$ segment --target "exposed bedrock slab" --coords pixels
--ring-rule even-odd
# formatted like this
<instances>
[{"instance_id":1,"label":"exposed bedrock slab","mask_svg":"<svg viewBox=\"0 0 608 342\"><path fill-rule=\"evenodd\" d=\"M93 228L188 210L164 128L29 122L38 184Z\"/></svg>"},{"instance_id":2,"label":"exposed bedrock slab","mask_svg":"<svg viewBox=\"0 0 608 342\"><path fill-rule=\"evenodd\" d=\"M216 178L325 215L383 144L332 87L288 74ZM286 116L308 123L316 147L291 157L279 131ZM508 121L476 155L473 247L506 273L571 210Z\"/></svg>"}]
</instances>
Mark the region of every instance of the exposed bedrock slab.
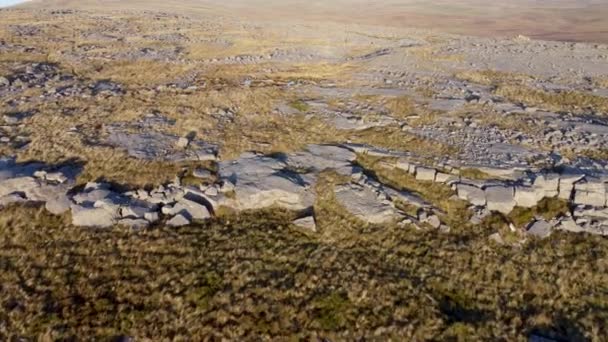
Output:
<instances>
[{"instance_id":1,"label":"exposed bedrock slab","mask_svg":"<svg viewBox=\"0 0 608 342\"><path fill-rule=\"evenodd\" d=\"M350 213L355 217L367 223L378 224L392 222L405 217L387 200L378 200L378 193L374 191L370 188L355 184L340 185L334 189L336 200Z\"/></svg>"},{"instance_id":2,"label":"exposed bedrock slab","mask_svg":"<svg viewBox=\"0 0 608 342\"><path fill-rule=\"evenodd\" d=\"M234 185L234 207L239 210L256 209L277 206L293 210L303 210L311 207L314 202L313 186L317 178L312 174L303 174L290 170L285 161L265 156L253 154L247 154L236 160L220 163L219 172L220 179L229 182Z\"/></svg>"},{"instance_id":3,"label":"exposed bedrock slab","mask_svg":"<svg viewBox=\"0 0 608 342\"><path fill-rule=\"evenodd\" d=\"M183 161L204 161L217 159L217 146L197 140L189 141L185 138L163 133L151 131L138 133L130 133L116 130L111 132L106 141L111 145L125 149L129 155L135 158L149 160L163 160L176 162ZM189 142L187 144L182 141L185 139Z\"/></svg>"},{"instance_id":4,"label":"exposed bedrock slab","mask_svg":"<svg viewBox=\"0 0 608 342\"><path fill-rule=\"evenodd\" d=\"M456 187L457 194L459 198L469 202L476 206L485 206L487 202L486 201L486 193L481 189L477 187L467 184L457 184Z\"/></svg>"},{"instance_id":5,"label":"exposed bedrock slab","mask_svg":"<svg viewBox=\"0 0 608 342\"><path fill-rule=\"evenodd\" d=\"M598 180L594 179L588 179L587 181L576 183L575 186L574 203L576 204L593 206L598 207L602 207L606 206L607 193L606 188L606 184Z\"/></svg>"},{"instance_id":6,"label":"exposed bedrock slab","mask_svg":"<svg viewBox=\"0 0 608 342\"><path fill-rule=\"evenodd\" d=\"M513 187L507 186L491 186L487 188L486 187L485 192L488 210L497 211L504 214L508 214L515 208L516 202L514 196L514 191Z\"/></svg>"},{"instance_id":7,"label":"exposed bedrock slab","mask_svg":"<svg viewBox=\"0 0 608 342\"><path fill-rule=\"evenodd\" d=\"M437 170L433 168L421 167L417 167L416 170L416 179L422 181L430 181L434 183L437 172Z\"/></svg>"}]
</instances>

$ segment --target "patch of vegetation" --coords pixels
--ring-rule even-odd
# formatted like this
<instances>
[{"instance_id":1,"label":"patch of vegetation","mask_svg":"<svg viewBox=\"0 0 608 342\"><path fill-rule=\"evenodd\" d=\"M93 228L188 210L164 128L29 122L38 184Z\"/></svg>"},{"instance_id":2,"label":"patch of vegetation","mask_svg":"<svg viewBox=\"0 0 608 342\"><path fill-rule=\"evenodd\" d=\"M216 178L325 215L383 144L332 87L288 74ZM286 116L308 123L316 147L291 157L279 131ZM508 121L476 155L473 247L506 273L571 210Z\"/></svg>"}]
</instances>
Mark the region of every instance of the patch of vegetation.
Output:
<instances>
[{"instance_id":1,"label":"patch of vegetation","mask_svg":"<svg viewBox=\"0 0 608 342\"><path fill-rule=\"evenodd\" d=\"M367 170L373 171L375 176L379 178L383 183L388 184L398 189L402 189L416 193L429 202L446 211L450 223L459 225L467 221L468 215L466 211L467 204L463 201L450 199L455 193L451 188L443 184L428 182L420 182L413 176L407 172L400 169L385 167L382 158L373 157L365 155L358 155L357 162Z\"/></svg>"},{"instance_id":2,"label":"patch of vegetation","mask_svg":"<svg viewBox=\"0 0 608 342\"><path fill-rule=\"evenodd\" d=\"M407 96L399 96L401 97L392 98L387 101L386 107L391 113L394 117L399 119L403 119L415 114L415 108L413 100Z\"/></svg>"},{"instance_id":3,"label":"patch of vegetation","mask_svg":"<svg viewBox=\"0 0 608 342\"><path fill-rule=\"evenodd\" d=\"M397 336L411 340L443 340L465 335L468 340L523 340L532 331L567 340L601 340L606 333L604 323L608 318L608 303L604 294L608 264L608 241L602 237L557 233L548 239L529 242L520 248L490 247L487 240L488 231L482 227L455 226L449 235L388 226L368 233L350 235L350 240L333 242L321 236L303 234L288 228L293 214L272 210L231 215L199 225L178 229L160 228L138 232L118 227L111 230L80 229L69 225L69 218L51 216L41 207L9 207L0 215L0 301L1 339L47 337L51 340L81 338L111 339L120 336L132 336L139 339L200 339L211 336L242 340L263 336L268 339L309 339L314 336L333 340L386 339Z\"/></svg>"},{"instance_id":4,"label":"patch of vegetation","mask_svg":"<svg viewBox=\"0 0 608 342\"><path fill-rule=\"evenodd\" d=\"M593 83L598 87L608 89L608 76L604 76L602 77L597 77L593 79Z\"/></svg>"},{"instance_id":5,"label":"patch of vegetation","mask_svg":"<svg viewBox=\"0 0 608 342\"><path fill-rule=\"evenodd\" d=\"M347 320L347 314L350 304L345 294L341 293L332 293L316 299L313 303L313 307L315 307L314 315L313 319L317 321L323 330L335 330L343 328Z\"/></svg>"},{"instance_id":6,"label":"patch of vegetation","mask_svg":"<svg viewBox=\"0 0 608 342\"><path fill-rule=\"evenodd\" d=\"M455 77L462 80L485 85L501 85L510 84L514 85L525 84L526 82L534 80L533 76L517 73L505 72L493 70L483 70L479 71L465 71L457 73Z\"/></svg>"},{"instance_id":7,"label":"patch of vegetation","mask_svg":"<svg viewBox=\"0 0 608 342\"><path fill-rule=\"evenodd\" d=\"M296 100L289 103L289 106L303 113L305 113L309 111L310 110L310 106L305 102L301 100Z\"/></svg>"},{"instance_id":8,"label":"patch of vegetation","mask_svg":"<svg viewBox=\"0 0 608 342\"><path fill-rule=\"evenodd\" d=\"M452 154L458 153L458 147L450 146L434 140L428 139L412 134L405 132L398 126L386 126L384 127L375 127L360 131L355 131L347 135L348 139L353 142L367 144L374 146L403 151L410 151L424 157L434 157L439 155Z\"/></svg>"},{"instance_id":9,"label":"patch of vegetation","mask_svg":"<svg viewBox=\"0 0 608 342\"><path fill-rule=\"evenodd\" d=\"M496 94L517 102L520 102L530 106L536 106L547 109L557 111L576 111L584 109L592 109L601 113L608 113L608 98L594 95L587 93L575 91L549 92L525 86L501 85L496 90Z\"/></svg>"},{"instance_id":10,"label":"patch of vegetation","mask_svg":"<svg viewBox=\"0 0 608 342\"><path fill-rule=\"evenodd\" d=\"M508 215L508 219L517 227L523 227L528 224L536 218L541 218L548 220L567 215L570 210L568 202L565 200L557 198L543 198L538 204L538 205L532 208L527 208L517 207Z\"/></svg>"},{"instance_id":11,"label":"patch of vegetation","mask_svg":"<svg viewBox=\"0 0 608 342\"><path fill-rule=\"evenodd\" d=\"M460 175L464 178L476 180L485 180L492 179L492 176L481 170L474 168L465 168L461 170L460 171Z\"/></svg>"}]
</instances>

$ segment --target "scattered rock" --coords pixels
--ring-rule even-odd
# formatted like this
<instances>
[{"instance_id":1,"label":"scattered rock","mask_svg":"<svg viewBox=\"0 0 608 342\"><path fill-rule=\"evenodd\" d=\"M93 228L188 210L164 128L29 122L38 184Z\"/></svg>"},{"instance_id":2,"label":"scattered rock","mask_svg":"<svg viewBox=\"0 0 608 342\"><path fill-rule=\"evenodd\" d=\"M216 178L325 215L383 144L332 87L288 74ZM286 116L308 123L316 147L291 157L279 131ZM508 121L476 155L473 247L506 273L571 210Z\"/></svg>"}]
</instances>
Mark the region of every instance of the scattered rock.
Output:
<instances>
[{"instance_id":1,"label":"scattered rock","mask_svg":"<svg viewBox=\"0 0 608 342\"><path fill-rule=\"evenodd\" d=\"M189 219L185 216L181 214L178 214L168 221L167 220L167 225L171 227L179 227L187 225L191 223Z\"/></svg>"},{"instance_id":2,"label":"scattered rock","mask_svg":"<svg viewBox=\"0 0 608 342\"><path fill-rule=\"evenodd\" d=\"M317 230L316 224L315 220L313 216L307 216L293 221L293 224L298 227L312 232L316 232Z\"/></svg>"},{"instance_id":3,"label":"scattered rock","mask_svg":"<svg viewBox=\"0 0 608 342\"><path fill-rule=\"evenodd\" d=\"M548 222L544 220L537 220L529 225L526 232L529 235L534 236L540 238L545 238L550 236L553 229L553 226Z\"/></svg>"}]
</instances>

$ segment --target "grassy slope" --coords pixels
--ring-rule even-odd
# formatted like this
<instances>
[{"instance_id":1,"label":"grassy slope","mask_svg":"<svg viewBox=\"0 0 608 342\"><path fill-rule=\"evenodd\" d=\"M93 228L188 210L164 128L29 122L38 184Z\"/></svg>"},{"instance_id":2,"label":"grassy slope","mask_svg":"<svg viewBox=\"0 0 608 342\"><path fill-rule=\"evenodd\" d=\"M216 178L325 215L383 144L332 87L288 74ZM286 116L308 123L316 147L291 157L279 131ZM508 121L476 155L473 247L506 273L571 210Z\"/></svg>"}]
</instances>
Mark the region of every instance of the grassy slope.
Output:
<instances>
[{"instance_id":1,"label":"grassy slope","mask_svg":"<svg viewBox=\"0 0 608 342\"><path fill-rule=\"evenodd\" d=\"M608 319L607 284L607 240L597 237L559 234L547 240L529 243L522 249L489 245L486 229L459 229L446 235L391 228L366 233L359 227L351 227L356 233L334 242L301 234L287 227L288 213L270 212L230 217L205 225L176 230L166 229L135 233L120 229L105 231L78 229L35 208L13 208L0 217L0 264L1 290L0 339L9 338L7 331L30 337L44 335L55 338L77 336L111 337L125 335L154 338L190 338L220 336L238 339L264 336L270 338L320 335L340 340L364 336L402 337L414 340L458 338L468 340L503 338L507 340L523 340L526 333L537 331L577 340L584 337L600 341L606 334L604 322Z\"/></svg>"}]
</instances>

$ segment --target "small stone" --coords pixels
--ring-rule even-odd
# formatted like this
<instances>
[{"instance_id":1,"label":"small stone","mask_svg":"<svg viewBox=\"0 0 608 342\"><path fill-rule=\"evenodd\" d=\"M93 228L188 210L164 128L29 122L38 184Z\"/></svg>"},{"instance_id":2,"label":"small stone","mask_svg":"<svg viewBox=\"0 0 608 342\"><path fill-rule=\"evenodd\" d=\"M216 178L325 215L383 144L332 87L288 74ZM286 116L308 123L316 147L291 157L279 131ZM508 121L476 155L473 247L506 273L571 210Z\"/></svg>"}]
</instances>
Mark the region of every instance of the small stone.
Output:
<instances>
[{"instance_id":1,"label":"small stone","mask_svg":"<svg viewBox=\"0 0 608 342\"><path fill-rule=\"evenodd\" d=\"M45 204L46 210L55 215L61 215L69 210L72 203L66 195L61 195L54 198L48 199Z\"/></svg>"},{"instance_id":2,"label":"small stone","mask_svg":"<svg viewBox=\"0 0 608 342\"><path fill-rule=\"evenodd\" d=\"M227 180L224 180L220 188L220 192L225 193L231 192L234 191L235 187L235 185L231 182Z\"/></svg>"},{"instance_id":3,"label":"small stone","mask_svg":"<svg viewBox=\"0 0 608 342\"><path fill-rule=\"evenodd\" d=\"M500 233L495 233L491 235L490 234L489 238L492 242L493 241L498 244L501 245L505 244L505 242Z\"/></svg>"},{"instance_id":4,"label":"small stone","mask_svg":"<svg viewBox=\"0 0 608 342\"><path fill-rule=\"evenodd\" d=\"M541 238L545 238L551 235L552 229L552 225L548 222L544 220L537 220L528 226L527 233L526 231L527 234Z\"/></svg>"},{"instance_id":5,"label":"small stone","mask_svg":"<svg viewBox=\"0 0 608 342\"><path fill-rule=\"evenodd\" d=\"M35 172L34 172L33 176L36 178L41 179L46 179L46 175L47 175L46 171L40 170Z\"/></svg>"},{"instance_id":6,"label":"small stone","mask_svg":"<svg viewBox=\"0 0 608 342\"><path fill-rule=\"evenodd\" d=\"M110 227L115 224L118 215L116 211L111 208L104 207L96 208L92 208L76 205L72 205L72 222L74 226L98 228L105 228Z\"/></svg>"},{"instance_id":7,"label":"small stone","mask_svg":"<svg viewBox=\"0 0 608 342\"><path fill-rule=\"evenodd\" d=\"M441 224L441 222L438 216L436 215L430 215L425 221L425 223L429 224L432 227L436 229L440 228Z\"/></svg>"},{"instance_id":8,"label":"small stone","mask_svg":"<svg viewBox=\"0 0 608 342\"><path fill-rule=\"evenodd\" d=\"M144 219L151 223L155 223L155 222L159 221L160 218L158 213L156 212L149 212L144 214Z\"/></svg>"},{"instance_id":9,"label":"small stone","mask_svg":"<svg viewBox=\"0 0 608 342\"><path fill-rule=\"evenodd\" d=\"M180 137L177 142L177 144L176 144L178 148L182 148L184 149L188 147L190 143L190 140L184 137Z\"/></svg>"},{"instance_id":10,"label":"small stone","mask_svg":"<svg viewBox=\"0 0 608 342\"><path fill-rule=\"evenodd\" d=\"M301 218L294 221L293 222L294 225L300 228L301 228L314 232L317 232L316 223L313 216L306 216L308 217Z\"/></svg>"},{"instance_id":11,"label":"small stone","mask_svg":"<svg viewBox=\"0 0 608 342\"><path fill-rule=\"evenodd\" d=\"M216 187L212 186L206 189L204 193L209 196L217 196L218 194L218 189Z\"/></svg>"},{"instance_id":12,"label":"small stone","mask_svg":"<svg viewBox=\"0 0 608 342\"><path fill-rule=\"evenodd\" d=\"M195 168L197 169L193 170L192 175L197 178L206 179L211 178L212 176L211 172L208 170L200 168Z\"/></svg>"},{"instance_id":13,"label":"small stone","mask_svg":"<svg viewBox=\"0 0 608 342\"><path fill-rule=\"evenodd\" d=\"M436 174L437 172L435 169L431 168L422 167L418 167L416 170L416 180L425 181L435 181Z\"/></svg>"},{"instance_id":14,"label":"small stone","mask_svg":"<svg viewBox=\"0 0 608 342\"><path fill-rule=\"evenodd\" d=\"M52 172L54 173L50 173L46 174L46 180L52 182L56 182L61 184L67 182L68 178L65 176L60 172Z\"/></svg>"},{"instance_id":15,"label":"small stone","mask_svg":"<svg viewBox=\"0 0 608 342\"><path fill-rule=\"evenodd\" d=\"M181 214L179 214L177 215L168 221L167 220L167 225L171 227L179 227L184 226L190 224L190 220L183 215Z\"/></svg>"}]
</instances>

